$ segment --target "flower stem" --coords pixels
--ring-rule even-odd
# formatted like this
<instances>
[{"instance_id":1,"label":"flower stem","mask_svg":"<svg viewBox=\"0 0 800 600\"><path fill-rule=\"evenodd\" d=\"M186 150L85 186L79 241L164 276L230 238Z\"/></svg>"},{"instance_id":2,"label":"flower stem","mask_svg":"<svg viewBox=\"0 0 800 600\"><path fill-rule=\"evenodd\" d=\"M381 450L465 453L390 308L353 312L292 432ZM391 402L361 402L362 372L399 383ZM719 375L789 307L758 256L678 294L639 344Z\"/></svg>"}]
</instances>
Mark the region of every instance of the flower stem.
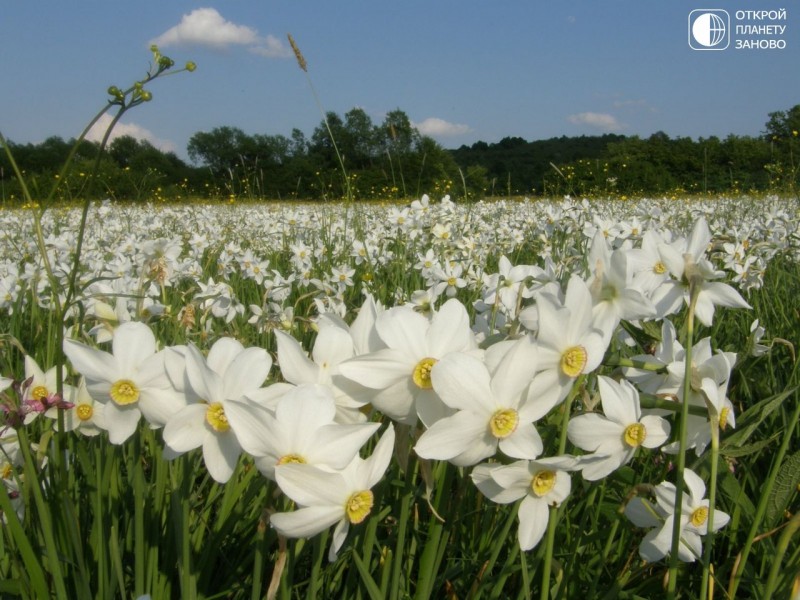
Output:
<instances>
[{"instance_id":1,"label":"flower stem","mask_svg":"<svg viewBox=\"0 0 800 600\"><path fill-rule=\"evenodd\" d=\"M711 420L710 424L711 430L711 472L709 486L709 505L707 521L707 535L704 548L703 561L703 572L701 586L700 598L706 598L708 595L708 590L711 562L711 554L714 538L714 515L716 498L719 456L719 437L720 425L718 416L714 415Z\"/></svg>"},{"instance_id":2,"label":"flower stem","mask_svg":"<svg viewBox=\"0 0 800 600\"><path fill-rule=\"evenodd\" d=\"M558 507L554 506L549 506L549 512L548 527L546 537L544 559L542 575L542 586L540 596L541 600L548 600L550 588L550 574L552 566L552 558L555 536L555 532L557 521L558 511Z\"/></svg>"},{"instance_id":3,"label":"flower stem","mask_svg":"<svg viewBox=\"0 0 800 600\"><path fill-rule=\"evenodd\" d=\"M693 277L690 281L690 298L686 320L685 363L685 369L683 385L683 400L681 404L681 409L679 427L679 449L676 462L675 507L669 565L669 575L666 599L671 600L675 598L677 586L677 576L679 557L679 548L682 529L681 523L682 503L684 488L684 473L686 465L687 428L689 413L689 399L691 391L692 363L692 352L694 328L694 318L695 308L700 289L697 284L700 283Z\"/></svg>"},{"instance_id":4,"label":"flower stem","mask_svg":"<svg viewBox=\"0 0 800 600\"><path fill-rule=\"evenodd\" d=\"M549 514L548 527L545 545L542 579L541 600L547 600L549 596L550 582L550 575L555 536L555 529L558 518L558 507L552 506L549 509ZM557 455L562 455L566 452L568 426L572 403L582 388L586 376L582 374L575 381L563 405L562 420L560 432L558 451Z\"/></svg>"}]
</instances>

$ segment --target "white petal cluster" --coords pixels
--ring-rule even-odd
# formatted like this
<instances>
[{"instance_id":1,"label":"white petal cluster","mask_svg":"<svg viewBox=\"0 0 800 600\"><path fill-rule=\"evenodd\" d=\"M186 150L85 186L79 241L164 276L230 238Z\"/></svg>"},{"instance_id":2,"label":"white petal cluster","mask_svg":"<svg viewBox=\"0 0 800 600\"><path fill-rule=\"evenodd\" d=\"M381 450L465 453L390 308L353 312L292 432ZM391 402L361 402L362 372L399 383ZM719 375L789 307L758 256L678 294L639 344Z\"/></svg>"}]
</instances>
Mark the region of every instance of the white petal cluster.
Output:
<instances>
[{"instance_id":1,"label":"white petal cluster","mask_svg":"<svg viewBox=\"0 0 800 600\"><path fill-rule=\"evenodd\" d=\"M641 557L648 562L654 562L663 558L670 552L675 518L675 485L665 481L655 487L656 504L638 496L628 503L625 509L625 514L637 527L651 528L640 545L639 552ZM709 531L709 500L704 498L706 488L702 479L690 469L685 469L684 474L684 482L689 492L683 496L682 509L680 520L680 541L678 552L679 559L686 562L693 562L702 556L702 539ZM730 521L730 515L720 510L713 510L713 531L719 530Z\"/></svg>"}]
</instances>

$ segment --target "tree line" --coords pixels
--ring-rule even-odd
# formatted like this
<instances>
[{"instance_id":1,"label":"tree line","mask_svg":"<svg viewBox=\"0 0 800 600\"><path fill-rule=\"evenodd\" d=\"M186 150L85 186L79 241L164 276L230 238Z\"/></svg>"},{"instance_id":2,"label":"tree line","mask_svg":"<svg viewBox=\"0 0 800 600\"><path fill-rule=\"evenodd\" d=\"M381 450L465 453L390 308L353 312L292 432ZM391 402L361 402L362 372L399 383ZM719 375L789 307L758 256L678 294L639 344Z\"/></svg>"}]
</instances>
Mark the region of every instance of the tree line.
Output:
<instances>
[{"instance_id":1,"label":"tree line","mask_svg":"<svg viewBox=\"0 0 800 600\"><path fill-rule=\"evenodd\" d=\"M98 143L83 140L77 147L72 170L59 181L60 168L76 141L52 137L38 144L7 143L34 196L44 196L56 181L60 200L90 196L137 201L194 199L339 199L349 194L356 199L388 199L450 194L455 198L497 196L636 196L677 193L730 194L773 192L796 195L800 176L800 104L788 110L769 113L762 136L729 135L724 138L671 137L661 131L645 137L612 134L527 141L520 137L506 137L496 143L479 142L448 151L430 137L420 134L401 109L392 111L376 124L363 109L355 108L342 115L329 111L309 137L295 127L289 135L251 134L227 125L193 134L186 149L192 164L143 140L124 135L113 140L101 158L98 176L89 190L85 182L99 151ZM3 204L20 198L20 184L5 153L0 153L0 184Z\"/></svg>"}]
</instances>

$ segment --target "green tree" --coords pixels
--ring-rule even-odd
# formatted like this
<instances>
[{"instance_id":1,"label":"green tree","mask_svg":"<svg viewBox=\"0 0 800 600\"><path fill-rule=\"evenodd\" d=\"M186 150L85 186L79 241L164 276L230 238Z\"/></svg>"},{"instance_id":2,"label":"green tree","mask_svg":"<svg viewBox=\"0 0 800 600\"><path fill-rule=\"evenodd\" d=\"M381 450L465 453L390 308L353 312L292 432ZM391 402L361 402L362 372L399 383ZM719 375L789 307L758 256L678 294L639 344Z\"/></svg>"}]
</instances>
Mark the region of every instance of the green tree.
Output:
<instances>
[{"instance_id":1,"label":"green tree","mask_svg":"<svg viewBox=\"0 0 800 600\"><path fill-rule=\"evenodd\" d=\"M243 155L249 151L249 146L252 146L252 139L240 129L235 127L224 126L215 128L208 132L199 132L193 135L188 142L187 151L192 161L201 163L207 166L214 172L218 174L227 171L236 170L241 163Z\"/></svg>"}]
</instances>

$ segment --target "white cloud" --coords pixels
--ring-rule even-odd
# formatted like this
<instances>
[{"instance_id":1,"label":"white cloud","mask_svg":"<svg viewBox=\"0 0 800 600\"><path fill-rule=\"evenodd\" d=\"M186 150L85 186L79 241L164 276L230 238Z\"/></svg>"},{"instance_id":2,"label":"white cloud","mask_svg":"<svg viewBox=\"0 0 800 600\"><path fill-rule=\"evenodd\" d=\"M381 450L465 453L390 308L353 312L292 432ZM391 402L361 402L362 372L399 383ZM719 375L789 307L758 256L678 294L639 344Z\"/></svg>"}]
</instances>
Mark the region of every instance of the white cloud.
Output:
<instances>
[{"instance_id":1,"label":"white cloud","mask_svg":"<svg viewBox=\"0 0 800 600\"><path fill-rule=\"evenodd\" d=\"M439 118L434 117L430 117L419 123L413 123L413 126L423 135L442 137L455 136L467 133L471 130L469 126L462 124L451 123Z\"/></svg>"},{"instance_id":2,"label":"white cloud","mask_svg":"<svg viewBox=\"0 0 800 600\"><path fill-rule=\"evenodd\" d=\"M157 148L165 152L176 152L177 148L173 142L156 137L152 132L142 126L131 123L122 123L118 122L113 129L109 139L109 143L119 137L127 135L139 140L147 141ZM100 142L112 120L112 116L108 114L104 114L95 124L86 136L86 140Z\"/></svg>"},{"instance_id":3,"label":"white cloud","mask_svg":"<svg viewBox=\"0 0 800 600\"><path fill-rule=\"evenodd\" d=\"M250 51L256 54L270 58L290 58L294 53L278 38L272 35L267 35L266 38L259 40L258 44L251 47Z\"/></svg>"},{"instance_id":4,"label":"white cloud","mask_svg":"<svg viewBox=\"0 0 800 600\"><path fill-rule=\"evenodd\" d=\"M570 123L578 125L586 125L590 127L605 131L611 131L623 129L624 125L618 122L615 117L607 113L587 112L583 112L567 116L567 119Z\"/></svg>"},{"instance_id":5,"label":"white cloud","mask_svg":"<svg viewBox=\"0 0 800 600\"><path fill-rule=\"evenodd\" d=\"M163 47L175 45L191 45L206 46L214 48L222 48L232 45L244 45L255 46L262 42L256 30L247 26L236 24L225 20L215 8L199 8L183 16L179 24L171 28L156 38L151 42Z\"/></svg>"}]
</instances>

